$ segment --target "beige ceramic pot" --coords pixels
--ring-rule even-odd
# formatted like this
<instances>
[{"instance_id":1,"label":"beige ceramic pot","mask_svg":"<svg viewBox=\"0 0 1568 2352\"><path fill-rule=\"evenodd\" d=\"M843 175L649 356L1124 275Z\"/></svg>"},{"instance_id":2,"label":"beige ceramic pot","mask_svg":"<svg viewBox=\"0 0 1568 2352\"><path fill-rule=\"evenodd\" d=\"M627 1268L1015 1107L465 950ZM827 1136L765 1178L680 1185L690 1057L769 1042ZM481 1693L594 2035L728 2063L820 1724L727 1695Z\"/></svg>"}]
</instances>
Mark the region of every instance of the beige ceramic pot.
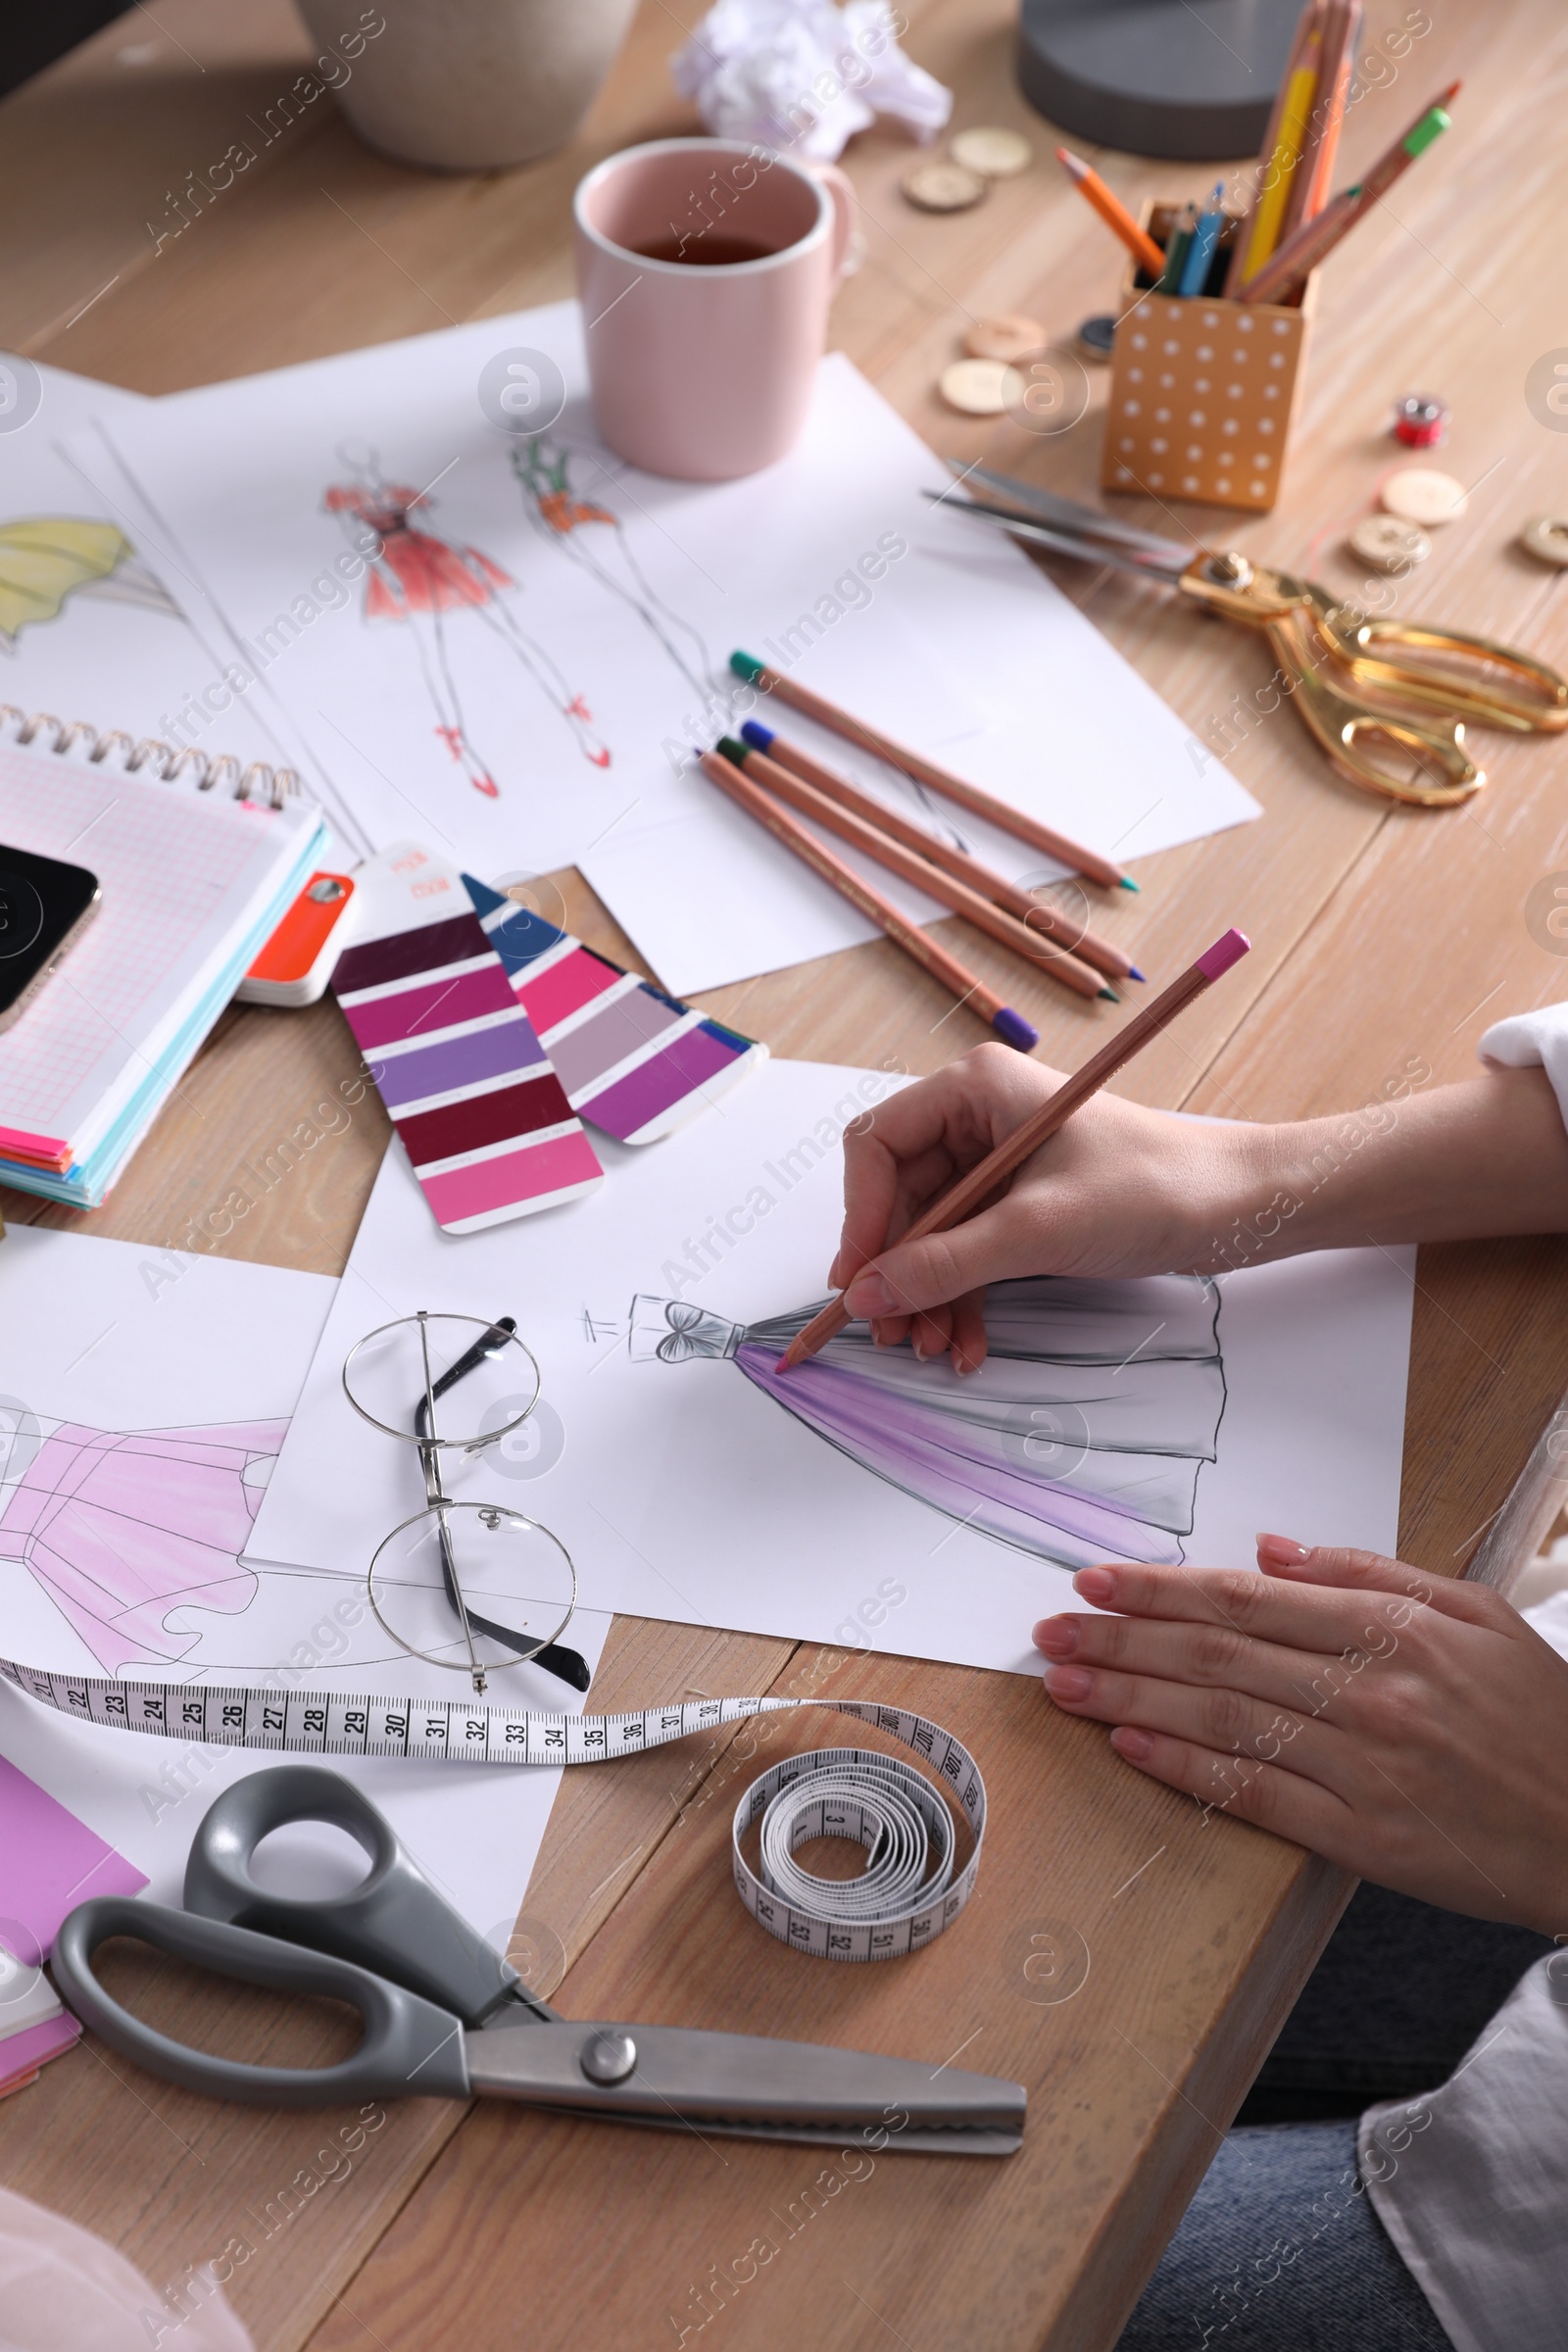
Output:
<instances>
[{"instance_id":1,"label":"beige ceramic pot","mask_svg":"<svg viewBox=\"0 0 1568 2352\"><path fill-rule=\"evenodd\" d=\"M300 0L301 12L329 64L323 70L355 130L370 145L402 161L440 170L470 171L518 165L561 147L574 134L618 51L637 0L380 0L360 14L350 0ZM347 28L365 44L344 58L341 39Z\"/></svg>"}]
</instances>

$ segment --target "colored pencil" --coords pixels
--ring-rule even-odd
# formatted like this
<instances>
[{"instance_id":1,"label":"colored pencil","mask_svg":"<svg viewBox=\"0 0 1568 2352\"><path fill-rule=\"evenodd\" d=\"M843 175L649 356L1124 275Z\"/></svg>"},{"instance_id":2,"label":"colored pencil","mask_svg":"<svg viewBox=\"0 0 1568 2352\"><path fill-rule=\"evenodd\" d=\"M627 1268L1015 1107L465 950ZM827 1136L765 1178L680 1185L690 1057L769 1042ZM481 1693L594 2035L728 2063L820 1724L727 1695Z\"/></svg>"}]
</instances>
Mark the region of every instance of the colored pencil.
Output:
<instances>
[{"instance_id":1,"label":"colored pencil","mask_svg":"<svg viewBox=\"0 0 1568 2352\"><path fill-rule=\"evenodd\" d=\"M1457 80L1439 95L1372 168L1363 181L1343 191L1242 287L1239 299L1250 303L1275 301L1292 291L1388 191L1419 155L1451 125L1446 108L1462 85Z\"/></svg>"},{"instance_id":2,"label":"colored pencil","mask_svg":"<svg viewBox=\"0 0 1568 2352\"><path fill-rule=\"evenodd\" d=\"M1025 1053L1038 1044L1038 1032L963 965L858 876L729 760L713 751L699 755L699 765L713 782L899 946L984 1018L1003 1041Z\"/></svg>"},{"instance_id":3,"label":"colored pencil","mask_svg":"<svg viewBox=\"0 0 1568 2352\"><path fill-rule=\"evenodd\" d=\"M937 1199L900 1239L901 1243L922 1239L962 1222L1078 1109L1184 1009L1249 952L1250 942L1234 928L1219 939L1067 1081L1004 1142ZM780 1360L780 1370L790 1370L816 1351L852 1320L842 1294L823 1308L792 1341Z\"/></svg>"},{"instance_id":4,"label":"colored pencil","mask_svg":"<svg viewBox=\"0 0 1568 2352\"><path fill-rule=\"evenodd\" d=\"M1009 880L858 787L804 750L754 719L746 721L741 731L745 743L883 831L1008 912L1037 936L1048 938L1113 981L1130 979L1142 982L1145 976L1119 948L1073 922Z\"/></svg>"},{"instance_id":5,"label":"colored pencil","mask_svg":"<svg viewBox=\"0 0 1568 2352\"><path fill-rule=\"evenodd\" d=\"M1324 30L1318 88L1290 208L1280 242L1285 243L1303 222L1319 214L1332 192L1332 175L1353 71L1353 53L1361 23L1361 0L1330 0Z\"/></svg>"},{"instance_id":6,"label":"colored pencil","mask_svg":"<svg viewBox=\"0 0 1568 2352\"><path fill-rule=\"evenodd\" d=\"M1158 284L1158 290L1170 294L1180 294L1187 262L1194 243L1198 221L1197 207L1189 202L1181 208L1173 224L1165 252L1164 266Z\"/></svg>"},{"instance_id":7,"label":"colored pencil","mask_svg":"<svg viewBox=\"0 0 1568 2352\"><path fill-rule=\"evenodd\" d=\"M1204 292L1218 243L1226 222L1226 215L1223 209L1224 182L1215 185L1208 208L1200 214L1182 268L1178 293L1184 297L1197 297Z\"/></svg>"},{"instance_id":8,"label":"colored pencil","mask_svg":"<svg viewBox=\"0 0 1568 2352\"><path fill-rule=\"evenodd\" d=\"M1108 860L909 749L748 654L738 651L731 654L729 666L735 674L863 749L869 750L906 774L995 824L1100 886L1137 891L1138 884Z\"/></svg>"},{"instance_id":9,"label":"colored pencil","mask_svg":"<svg viewBox=\"0 0 1568 2352\"><path fill-rule=\"evenodd\" d=\"M1261 149L1251 204L1234 242L1224 292L1233 299L1254 266L1250 257L1259 212L1265 193L1263 184L1280 150L1287 108L1294 81L1313 33L1319 32L1325 0L1306 0L1293 35L1291 51L1276 95Z\"/></svg>"},{"instance_id":10,"label":"colored pencil","mask_svg":"<svg viewBox=\"0 0 1568 2352\"><path fill-rule=\"evenodd\" d=\"M1018 919L884 830L744 742L723 736L716 751L754 782L930 896L1078 995L1121 1001L1086 963L1028 929Z\"/></svg>"},{"instance_id":11,"label":"colored pencil","mask_svg":"<svg viewBox=\"0 0 1568 2352\"><path fill-rule=\"evenodd\" d=\"M1156 281L1165 269L1165 254L1150 234L1135 220L1097 172L1063 145L1055 149L1056 157L1079 191L1137 259L1147 274Z\"/></svg>"},{"instance_id":12,"label":"colored pencil","mask_svg":"<svg viewBox=\"0 0 1568 2352\"><path fill-rule=\"evenodd\" d=\"M1278 139L1265 169L1248 244L1248 274L1253 274L1277 248L1290 210L1310 115L1318 85L1318 62L1321 52L1321 31L1315 27L1309 35L1299 63L1291 72Z\"/></svg>"}]
</instances>

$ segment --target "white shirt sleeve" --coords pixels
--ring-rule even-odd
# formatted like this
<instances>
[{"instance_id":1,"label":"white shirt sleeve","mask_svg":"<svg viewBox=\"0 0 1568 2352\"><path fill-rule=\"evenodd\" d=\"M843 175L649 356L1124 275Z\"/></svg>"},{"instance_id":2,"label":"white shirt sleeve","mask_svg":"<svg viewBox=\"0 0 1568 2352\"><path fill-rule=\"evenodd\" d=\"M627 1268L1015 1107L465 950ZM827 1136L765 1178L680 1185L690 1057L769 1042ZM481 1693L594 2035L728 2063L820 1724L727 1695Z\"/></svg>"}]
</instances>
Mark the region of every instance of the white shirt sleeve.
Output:
<instances>
[{"instance_id":1,"label":"white shirt sleeve","mask_svg":"<svg viewBox=\"0 0 1568 2352\"><path fill-rule=\"evenodd\" d=\"M1361 2117L1358 2134L1358 2173L1377 2214L1457 2352L1562 2352L1568 2322L1568 1953L1560 1951L1535 1963L1446 2084L1415 2099L1374 2107Z\"/></svg>"},{"instance_id":2,"label":"white shirt sleeve","mask_svg":"<svg viewBox=\"0 0 1568 2352\"><path fill-rule=\"evenodd\" d=\"M1508 1017L1494 1024L1482 1035L1477 1052L1485 1062L1507 1067L1543 1066L1555 1093L1566 1126L1568 1122L1568 1003L1560 1003L1524 1014Z\"/></svg>"}]
</instances>

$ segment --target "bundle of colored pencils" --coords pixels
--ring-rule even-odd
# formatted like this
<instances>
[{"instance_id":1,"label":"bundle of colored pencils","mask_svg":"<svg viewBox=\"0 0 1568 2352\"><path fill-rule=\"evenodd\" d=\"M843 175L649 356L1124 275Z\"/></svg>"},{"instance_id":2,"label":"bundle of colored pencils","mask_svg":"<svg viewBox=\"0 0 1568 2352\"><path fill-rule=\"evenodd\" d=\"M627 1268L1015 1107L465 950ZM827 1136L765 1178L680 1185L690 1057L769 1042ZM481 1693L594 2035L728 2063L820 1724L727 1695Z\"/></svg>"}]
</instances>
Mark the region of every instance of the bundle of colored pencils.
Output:
<instances>
[{"instance_id":1,"label":"bundle of colored pencils","mask_svg":"<svg viewBox=\"0 0 1568 2352\"><path fill-rule=\"evenodd\" d=\"M1432 101L1360 181L1330 199L1333 168L1352 86L1355 43L1362 24L1360 0L1308 0L1299 19L1262 150L1251 207L1235 241L1225 292L1241 302L1288 304L1298 300L1308 274L1450 123L1445 108L1460 86L1456 81Z\"/></svg>"},{"instance_id":2,"label":"bundle of colored pencils","mask_svg":"<svg viewBox=\"0 0 1568 2352\"><path fill-rule=\"evenodd\" d=\"M1037 1030L823 843L819 831L831 833L1011 950L1034 969L1083 998L1120 1001L1109 981L1142 981L1144 976L1120 949L834 770L810 752L755 720L747 720L740 739L726 736L698 761L705 774L880 929L975 1010L1004 1041L1026 1053L1038 1043ZM1102 888L1137 888L1114 864L893 740L747 654L735 653L730 666L739 675L918 782L1000 826Z\"/></svg>"},{"instance_id":3,"label":"bundle of colored pencils","mask_svg":"<svg viewBox=\"0 0 1568 2352\"><path fill-rule=\"evenodd\" d=\"M1136 221L1093 168L1063 147L1055 152L1076 186L1138 260L1145 276L1164 294L1224 296L1246 303L1296 304L1311 270L1381 199L1409 166L1450 124L1446 109L1461 85L1456 81L1438 95L1358 182L1329 197L1340 135L1353 87L1354 47L1361 27L1361 0L1305 0L1270 119L1250 209L1239 221L1224 209L1222 182L1203 210L1188 204L1172 219L1164 249Z\"/></svg>"}]
</instances>

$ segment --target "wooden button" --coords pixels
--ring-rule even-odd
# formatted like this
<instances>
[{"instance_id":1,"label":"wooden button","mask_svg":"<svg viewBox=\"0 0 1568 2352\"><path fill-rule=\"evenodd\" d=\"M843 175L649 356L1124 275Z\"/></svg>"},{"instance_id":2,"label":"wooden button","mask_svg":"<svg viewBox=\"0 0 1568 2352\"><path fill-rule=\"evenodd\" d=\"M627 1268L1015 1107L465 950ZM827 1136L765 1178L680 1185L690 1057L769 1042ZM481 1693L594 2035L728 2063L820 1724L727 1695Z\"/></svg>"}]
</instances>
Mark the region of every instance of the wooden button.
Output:
<instances>
[{"instance_id":1,"label":"wooden button","mask_svg":"<svg viewBox=\"0 0 1568 2352\"><path fill-rule=\"evenodd\" d=\"M904 196L917 208L938 213L945 213L967 209L983 199L988 189L985 178L956 163L934 161L920 165L906 174L901 183Z\"/></svg>"},{"instance_id":2,"label":"wooden button","mask_svg":"<svg viewBox=\"0 0 1568 2352\"><path fill-rule=\"evenodd\" d=\"M941 396L951 407L975 416L1000 415L1023 392L1023 384L1015 369L997 360L973 358L952 363L938 379Z\"/></svg>"},{"instance_id":3,"label":"wooden button","mask_svg":"<svg viewBox=\"0 0 1568 2352\"><path fill-rule=\"evenodd\" d=\"M1464 514L1468 498L1460 482L1443 472L1420 467L1404 467L1391 474L1381 490L1381 503L1388 513L1409 522L1429 527L1441 525Z\"/></svg>"},{"instance_id":4,"label":"wooden button","mask_svg":"<svg viewBox=\"0 0 1568 2352\"><path fill-rule=\"evenodd\" d=\"M1384 571L1399 571L1426 561L1433 550L1428 535L1414 524L1390 514L1365 517L1349 534L1349 545L1353 553L1366 564Z\"/></svg>"},{"instance_id":5,"label":"wooden button","mask_svg":"<svg viewBox=\"0 0 1568 2352\"><path fill-rule=\"evenodd\" d=\"M1021 315L1003 315L975 320L963 336L963 348L970 358L1007 362L1043 346L1048 339L1045 328L1037 321Z\"/></svg>"},{"instance_id":6,"label":"wooden button","mask_svg":"<svg viewBox=\"0 0 1568 2352\"><path fill-rule=\"evenodd\" d=\"M1023 172L1033 159L1030 142L1015 130L1000 127L976 127L958 133L950 143L950 153L956 163L969 172L987 178L1008 177Z\"/></svg>"},{"instance_id":7,"label":"wooden button","mask_svg":"<svg viewBox=\"0 0 1568 2352\"><path fill-rule=\"evenodd\" d=\"M1568 516L1555 517L1544 515L1533 518L1520 533L1520 544L1538 560L1555 567L1568 567Z\"/></svg>"}]
</instances>

